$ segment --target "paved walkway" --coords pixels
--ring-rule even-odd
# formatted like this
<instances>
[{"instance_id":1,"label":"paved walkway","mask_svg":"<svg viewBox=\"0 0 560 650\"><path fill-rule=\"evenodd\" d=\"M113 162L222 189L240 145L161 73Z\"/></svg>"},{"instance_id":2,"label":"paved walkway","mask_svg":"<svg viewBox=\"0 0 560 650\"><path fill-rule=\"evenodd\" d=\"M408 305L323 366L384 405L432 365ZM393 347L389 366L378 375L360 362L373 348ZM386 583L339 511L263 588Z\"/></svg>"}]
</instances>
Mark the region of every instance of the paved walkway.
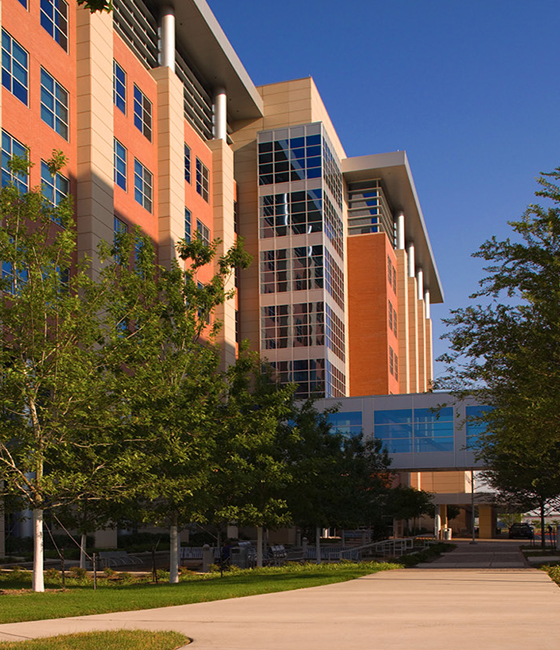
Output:
<instances>
[{"instance_id":1,"label":"paved walkway","mask_svg":"<svg viewBox=\"0 0 560 650\"><path fill-rule=\"evenodd\" d=\"M0 640L29 638L81 631L123 628L171 629L182 632L195 640L188 650L448 650L518 650L536 647L540 650L556 650L560 645L560 589L550 581L544 572L530 568L510 566L517 551L515 543L481 542L473 546L463 543L440 564L434 563L427 568L383 572L348 582L288 592L167 608L28 623L0 625ZM502 561L508 563L508 568L483 568Z\"/></svg>"}]
</instances>

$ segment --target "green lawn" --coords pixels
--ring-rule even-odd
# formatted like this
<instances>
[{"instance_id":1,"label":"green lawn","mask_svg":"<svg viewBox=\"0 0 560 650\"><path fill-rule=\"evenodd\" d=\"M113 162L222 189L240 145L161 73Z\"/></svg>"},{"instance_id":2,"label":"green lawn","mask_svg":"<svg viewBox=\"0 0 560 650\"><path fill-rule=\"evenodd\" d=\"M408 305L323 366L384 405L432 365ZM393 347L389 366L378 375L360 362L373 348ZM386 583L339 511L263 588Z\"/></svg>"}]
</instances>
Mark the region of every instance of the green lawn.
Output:
<instances>
[{"instance_id":1,"label":"green lawn","mask_svg":"<svg viewBox=\"0 0 560 650\"><path fill-rule=\"evenodd\" d=\"M29 592L30 577L27 573L5 574L0 577L0 623L47 619L153 608L210 601L317 586L348 580L379 571L401 567L395 564L365 562L357 563L290 565L279 567L226 573L222 579L219 574L185 576L178 585L161 584L105 584L94 591L90 583L71 586L65 590L49 589L44 593ZM47 581L47 587L55 585Z\"/></svg>"},{"instance_id":2,"label":"green lawn","mask_svg":"<svg viewBox=\"0 0 560 650\"><path fill-rule=\"evenodd\" d=\"M189 639L180 633L174 632L126 631L111 631L65 635L55 637L18 642L0 642L0 650L98 650L102 648L106 650L136 650L140 648L144 650L174 650L189 643Z\"/></svg>"}]
</instances>

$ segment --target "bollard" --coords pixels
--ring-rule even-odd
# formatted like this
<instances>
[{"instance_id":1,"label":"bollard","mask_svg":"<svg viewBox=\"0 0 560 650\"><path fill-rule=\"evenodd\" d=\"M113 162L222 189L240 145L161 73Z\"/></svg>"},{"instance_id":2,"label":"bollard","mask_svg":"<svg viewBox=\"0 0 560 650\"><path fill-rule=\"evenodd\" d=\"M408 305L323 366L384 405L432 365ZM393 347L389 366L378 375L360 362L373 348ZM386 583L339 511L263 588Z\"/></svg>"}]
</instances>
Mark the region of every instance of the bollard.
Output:
<instances>
[{"instance_id":1,"label":"bollard","mask_svg":"<svg viewBox=\"0 0 560 650\"><path fill-rule=\"evenodd\" d=\"M308 541L307 537L304 537L302 540L302 546L303 560L305 561L307 558Z\"/></svg>"},{"instance_id":2,"label":"bollard","mask_svg":"<svg viewBox=\"0 0 560 650\"><path fill-rule=\"evenodd\" d=\"M214 549L209 546L208 544L204 544L202 554L202 571L205 573L210 571L210 565L214 563Z\"/></svg>"}]
</instances>

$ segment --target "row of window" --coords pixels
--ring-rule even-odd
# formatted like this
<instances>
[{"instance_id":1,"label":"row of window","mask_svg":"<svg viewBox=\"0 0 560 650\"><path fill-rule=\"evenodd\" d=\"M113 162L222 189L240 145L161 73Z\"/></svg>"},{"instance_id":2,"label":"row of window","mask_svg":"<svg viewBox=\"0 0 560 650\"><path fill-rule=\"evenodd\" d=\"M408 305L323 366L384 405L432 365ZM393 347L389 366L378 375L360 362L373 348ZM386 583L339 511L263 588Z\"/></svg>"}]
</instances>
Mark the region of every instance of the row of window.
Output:
<instances>
[{"instance_id":1,"label":"row of window","mask_svg":"<svg viewBox=\"0 0 560 650\"><path fill-rule=\"evenodd\" d=\"M394 351L392 347L389 347L389 371L392 376L398 381L399 376L398 367L398 356Z\"/></svg>"},{"instance_id":2,"label":"row of window","mask_svg":"<svg viewBox=\"0 0 560 650\"><path fill-rule=\"evenodd\" d=\"M453 407L437 409L399 409L374 412L374 427L375 437L383 440L390 453L431 451L453 451ZM466 429L467 449L475 448L480 436L486 432L485 424L479 420L491 408L487 406L466 406ZM362 412L339 413L328 415L332 430L346 436L359 435L362 431Z\"/></svg>"},{"instance_id":3,"label":"row of window","mask_svg":"<svg viewBox=\"0 0 560 650\"><path fill-rule=\"evenodd\" d=\"M134 195L136 202L151 213L153 212L153 175L140 161L134 158ZM127 160L128 154L127 149L114 137L114 183L127 192L127 172L128 164Z\"/></svg>"},{"instance_id":4,"label":"row of window","mask_svg":"<svg viewBox=\"0 0 560 650\"><path fill-rule=\"evenodd\" d=\"M290 249L280 249L261 252L261 293L278 293L319 288L323 288L324 284L323 273L323 248L320 244L313 246L303 246Z\"/></svg>"},{"instance_id":5,"label":"row of window","mask_svg":"<svg viewBox=\"0 0 560 650\"><path fill-rule=\"evenodd\" d=\"M326 194L323 196L322 189L309 189L305 191L289 192L272 195L261 196L259 200L260 208L260 237L265 238L285 236L289 234L308 234L324 230L336 251L343 257L343 228L342 221Z\"/></svg>"},{"instance_id":6,"label":"row of window","mask_svg":"<svg viewBox=\"0 0 560 650\"><path fill-rule=\"evenodd\" d=\"M388 284L392 287L394 292L397 293L397 273L396 268L393 264L390 256L387 256L387 266Z\"/></svg>"},{"instance_id":7,"label":"row of window","mask_svg":"<svg viewBox=\"0 0 560 650\"><path fill-rule=\"evenodd\" d=\"M17 156L23 158L28 158L28 150L26 146L14 138L6 131L2 129L1 152L1 185L3 187L13 182L21 192L26 192L29 188L29 180L28 175L14 174L9 167L9 162L12 156ZM68 196L69 190L69 181L66 177L59 173L54 176L50 173L49 168L46 162L41 160L41 181L43 193L49 202L55 207L59 205L64 197Z\"/></svg>"},{"instance_id":8,"label":"row of window","mask_svg":"<svg viewBox=\"0 0 560 650\"><path fill-rule=\"evenodd\" d=\"M261 308L261 347L266 350L320 346L326 345L330 349L344 362L345 357L344 344L344 324L336 315L330 307L321 302L287 305L272 305Z\"/></svg>"},{"instance_id":9,"label":"row of window","mask_svg":"<svg viewBox=\"0 0 560 650\"><path fill-rule=\"evenodd\" d=\"M334 312L328 304L325 307L326 334L327 342L327 347L333 351L344 363L345 360L345 327L343 322Z\"/></svg>"},{"instance_id":10,"label":"row of window","mask_svg":"<svg viewBox=\"0 0 560 650\"><path fill-rule=\"evenodd\" d=\"M67 52L68 50L68 4L63 0L40 0L40 24L59 45ZM19 0L20 4L26 9L28 9L28 0Z\"/></svg>"},{"instance_id":11,"label":"row of window","mask_svg":"<svg viewBox=\"0 0 560 650\"><path fill-rule=\"evenodd\" d=\"M296 247L292 249L278 249L261 252L260 276L261 282L261 293L281 293L289 291L295 291L325 288L339 306L344 310L344 279L342 271L327 249L320 245Z\"/></svg>"},{"instance_id":12,"label":"row of window","mask_svg":"<svg viewBox=\"0 0 560 650\"><path fill-rule=\"evenodd\" d=\"M344 373L332 363L328 359L326 362L326 386L325 397L344 397L346 394L346 382Z\"/></svg>"},{"instance_id":13,"label":"row of window","mask_svg":"<svg viewBox=\"0 0 560 650\"><path fill-rule=\"evenodd\" d=\"M11 36L6 30L2 28L2 85L18 99L27 106L29 94L29 54ZM40 85L41 83L40 102L41 119L66 140L69 140L69 93L58 81L43 68L41 68Z\"/></svg>"},{"instance_id":14,"label":"row of window","mask_svg":"<svg viewBox=\"0 0 560 650\"><path fill-rule=\"evenodd\" d=\"M454 419L452 406L438 409L425 408L378 411L374 412L374 437L382 440L390 453L424 452L435 451L453 451L454 437Z\"/></svg>"},{"instance_id":15,"label":"row of window","mask_svg":"<svg viewBox=\"0 0 560 650\"><path fill-rule=\"evenodd\" d=\"M396 337L397 335L397 313L393 306L391 301L388 301L388 313L389 329L393 331Z\"/></svg>"},{"instance_id":16,"label":"row of window","mask_svg":"<svg viewBox=\"0 0 560 650\"><path fill-rule=\"evenodd\" d=\"M135 83L133 89L133 104L134 126L151 142L152 140L152 103ZM113 103L122 113L126 115L127 107L127 74L117 61L113 60Z\"/></svg>"},{"instance_id":17,"label":"row of window","mask_svg":"<svg viewBox=\"0 0 560 650\"><path fill-rule=\"evenodd\" d=\"M134 124L139 131L151 142L153 138L152 111L152 103L135 83L133 89L133 102ZM127 76L125 71L115 59L113 65L113 103L126 116L127 96ZM209 203L209 170L197 156L196 161L196 191ZM191 184L191 150L185 142L184 147L184 165L185 181Z\"/></svg>"},{"instance_id":18,"label":"row of window","mask_svg":"<svg viewBox=\"0 0 560 650\"><path fill-rule=\"evenodd\" d=\"M325 359L302 359L298 360L273 362L270 364L275 371L276 377L280 384L297 383L296 396L302 399L312 396L321 396L325 395L326 381L326 374Z\"/></svg>"}]
</instances>

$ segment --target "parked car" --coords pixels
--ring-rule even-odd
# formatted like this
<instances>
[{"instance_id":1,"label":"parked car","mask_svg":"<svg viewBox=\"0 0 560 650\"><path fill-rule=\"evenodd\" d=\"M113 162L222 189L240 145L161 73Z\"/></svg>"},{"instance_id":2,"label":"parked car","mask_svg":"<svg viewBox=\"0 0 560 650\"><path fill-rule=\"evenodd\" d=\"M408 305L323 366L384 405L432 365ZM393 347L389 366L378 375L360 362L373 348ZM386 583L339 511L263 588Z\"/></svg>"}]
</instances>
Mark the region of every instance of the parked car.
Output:
<instances>
[{"instance_id":1,"label":"parked car","mask_svg":"<svg viewBox=\"0 0 560 650\"><path fill-rule=\"evenodd\" d=\"M509 529L509 538L517 538L534 539L534 528L526 523L514 523Z\"/></svg>"}]
</instances>

